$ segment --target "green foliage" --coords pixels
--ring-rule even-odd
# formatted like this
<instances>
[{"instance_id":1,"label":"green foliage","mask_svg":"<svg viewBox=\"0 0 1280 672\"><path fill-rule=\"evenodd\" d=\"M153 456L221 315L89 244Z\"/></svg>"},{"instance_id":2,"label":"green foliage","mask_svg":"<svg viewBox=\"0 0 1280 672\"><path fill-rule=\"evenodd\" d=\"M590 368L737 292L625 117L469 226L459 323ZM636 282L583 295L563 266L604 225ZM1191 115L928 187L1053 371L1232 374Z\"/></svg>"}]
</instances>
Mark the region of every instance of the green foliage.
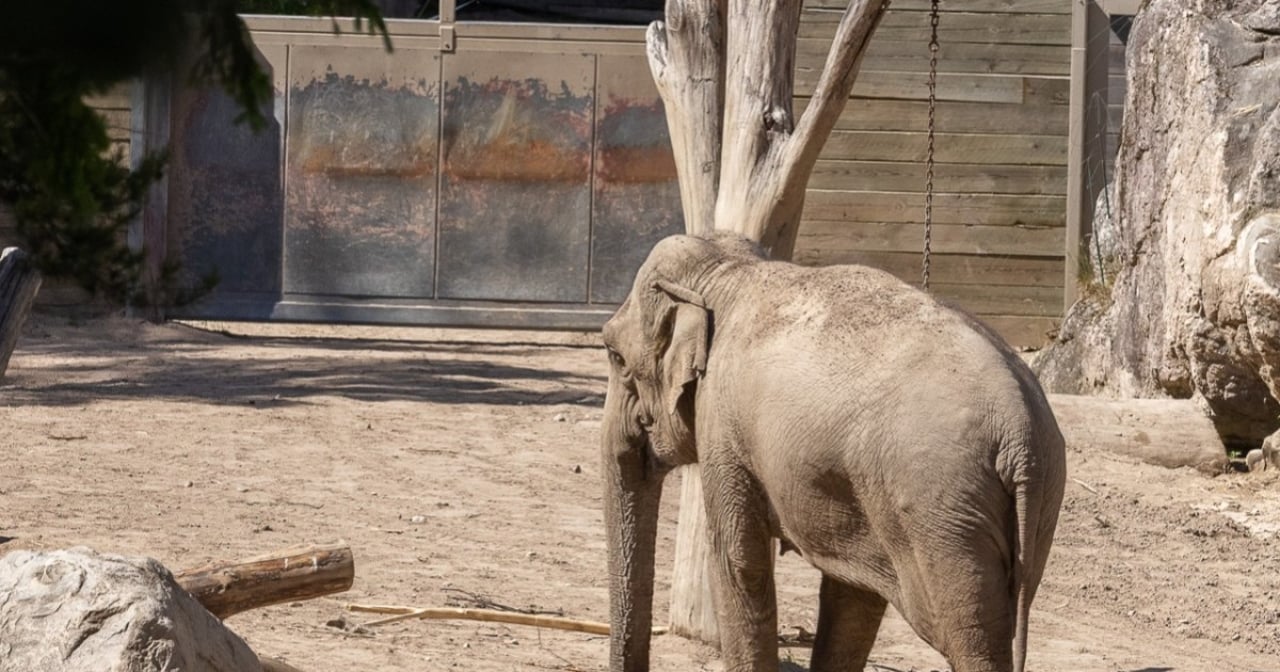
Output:
<instances>
[{"instance_id":1,"label":"green foliage","mask_svg":"<svg viewBox=\"0 0 1280 672\"><path fill-rule=\"evenodd\" d=\"M1082 298L1091 300L1100 305L1110 305L1112 298L1112 290L1119 268L1119 263L1114 258L1098 256L1089 241L1083 241L1080 247L1077 275L1078 286Z\"/></svg>"},{"instance_id":2,"label":"green foliage","mask_svg":"<svg viewBox=\"0 0 1280 672\"><path fill-rule=\"evenodd\" d=\"M136 215L148 185L160 175L163 159L150 156L133 172L123 166L120 157L106 154L109 146L104 120L77 98L62 97L33 78L12 77L0 71L0 170L0 198L12 206L18 232L37 267L47 275L71 278L89 291L121 298L136 279L142 256L120 242L130 219Z\"/></svg>"},{"instance_id":3,"label":"green foliage","mask_svg":"<svg viewBox=\"0 0 1280 672\"><path fill-rule=\"evenodd\" d=\"M144 253L129 249L123 236L130 220L137 215L148 186L163 173L163 155L146 156L133 172L123 165L122 157L112 154L104 120L83 101L131 78L172 68L192 44L199 45L185 81L193 85L219 84L240 106L239 120L258 130L267 124L262 112L273 95L269 78L259 64L236 0L118 0L112 3L75 0L10 3L0 27L0 200L12 208L19 233L35 264L48 276L71 278L90 291L120 301L129 297L139 277ZM308 14L350 15L358 18L357 28L381 33L389 48L386 28L373 0L326 0L279 2L303 6ZM161 273L176 278L176 268ZM181 298L166 291L166 301Z\"/></svg>"}]
</instances>

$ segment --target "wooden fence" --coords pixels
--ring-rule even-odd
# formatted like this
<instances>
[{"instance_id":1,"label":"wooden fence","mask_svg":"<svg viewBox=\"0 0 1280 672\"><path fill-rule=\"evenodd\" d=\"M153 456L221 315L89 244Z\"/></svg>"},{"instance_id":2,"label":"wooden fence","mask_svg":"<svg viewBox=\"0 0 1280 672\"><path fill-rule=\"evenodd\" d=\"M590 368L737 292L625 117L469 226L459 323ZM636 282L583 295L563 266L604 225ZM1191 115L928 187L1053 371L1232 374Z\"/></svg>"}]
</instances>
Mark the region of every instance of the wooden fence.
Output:
<instances>
[{"instance_id":1,"label":"wooden fence","mask_svg":"<svg viewBox=\"0 0 1280 672\"><path fill-rule=\"evenodd\" d=\"M1071 11L1070 0L974 0L959 6L944 2L939 31L938 89L934 213L931 272L931 290L974 311L1016 345L1038 345L1056 325L1064 310ZM882 267L911 282L920 282L924 226L925 157L928 122L929 1L897 0L872 39L855 91L812 176L797 248L797 260L807 264L862 263ZM797 106L805 104L846 1L813 0L804 12L798 56Z\"/></svg>"}]
</instances>

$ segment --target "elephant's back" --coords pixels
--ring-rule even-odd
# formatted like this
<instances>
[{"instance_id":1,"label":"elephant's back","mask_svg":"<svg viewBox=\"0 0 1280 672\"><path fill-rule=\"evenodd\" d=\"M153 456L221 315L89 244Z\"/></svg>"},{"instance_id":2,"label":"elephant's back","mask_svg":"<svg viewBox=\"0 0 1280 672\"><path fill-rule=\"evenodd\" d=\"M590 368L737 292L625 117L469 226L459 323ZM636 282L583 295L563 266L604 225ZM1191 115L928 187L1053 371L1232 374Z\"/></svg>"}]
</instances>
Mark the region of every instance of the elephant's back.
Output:
<instances>
[{"instance_id":1,"label":"elephant's back","mask_svg":"<svg viewBox=\"0 0 1280 672\"><path fill-rule=\"evenodd\" d=\"M757 302L749 323L761 341L773 339L792 344L806 343L818 351L868 362L882 361L898 368L929 360L963 359L980 371L1004 365L1013 353L999 336L973 316L881 270L865 266L849 265L810 268L780 263L759 264Z\"/></svg>"},{"instance_id":2,"label":"elephant's back","mask_svg":"<svg viewBox=\"0 0 1280 672\"><path fill-rule=\"evenodd\" d=\"M1057 432L1036 377L1006 343L978 319L878 269L860 266L801 267L789 264L762 263L758 280L763 296L744 324L757 353L754 369L783 388L830 387L825 396L832 417L859 413L858 409L882 409L887 420L899 418L900 429L932 429L940 434L985 431L995 435L1017 425L1029 432ZM992 409L1002 409L999 418L991 421Z\"/></svg>"}]
</instances>

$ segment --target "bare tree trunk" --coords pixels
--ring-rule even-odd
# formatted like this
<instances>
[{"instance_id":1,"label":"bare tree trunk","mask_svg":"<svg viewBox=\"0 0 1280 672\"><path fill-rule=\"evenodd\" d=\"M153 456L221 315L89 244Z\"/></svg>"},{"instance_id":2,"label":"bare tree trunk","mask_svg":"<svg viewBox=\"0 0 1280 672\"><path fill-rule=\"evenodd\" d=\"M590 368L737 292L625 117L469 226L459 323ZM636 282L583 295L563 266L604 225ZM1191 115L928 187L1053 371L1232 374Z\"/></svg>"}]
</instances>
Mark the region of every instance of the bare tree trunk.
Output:
<instances>
[{"instance_id":1,"label":"bare tree trunk","mask_svg":"<svg viewBox=\"0 0 1280 672\"><path fill-rule=\"evenodd\" d=\"M3 379L11 354L15 347L23 325L42 281L42 276L30 263L26 254L16 247L5 248L0 255L0 379Z\"/></svg>"},{"instance_id":2,"label":"bare tree trunk","mask_svg":"<svg viewBox=\"0 0 1280 672\"><path fill-rule=\"evenodd\" d=\"M853 0L843 15L810 105L796 122L792 106L795 52L802 0L777 0L763 4L741 0L667 0L666 22L654 22L647 35L650 66L665 104L680 183L687 232L700 235L713 229L737 232L762 244L775 259L792 258L808 180L820 151L850 95L865 47L888 6L887 0ZM669 623L673 632L713 643L719 641L709 591L707 536L700 477L696 466L685 467Z\"/></svg>"}]
</instances>

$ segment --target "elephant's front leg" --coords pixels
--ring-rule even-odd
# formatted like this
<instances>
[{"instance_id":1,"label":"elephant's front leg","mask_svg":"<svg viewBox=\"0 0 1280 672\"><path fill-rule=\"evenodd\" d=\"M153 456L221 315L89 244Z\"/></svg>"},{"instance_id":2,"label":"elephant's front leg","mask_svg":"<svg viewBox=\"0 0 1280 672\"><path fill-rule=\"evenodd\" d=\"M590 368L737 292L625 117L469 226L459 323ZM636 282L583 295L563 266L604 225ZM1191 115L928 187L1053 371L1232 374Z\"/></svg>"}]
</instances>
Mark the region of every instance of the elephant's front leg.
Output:
<instances>
[{"instance_id":1,"label":"elephant's front leg","mask_svg":"<svg viewBox=\"0 0 1280 672\"><path fill-rule=\"evenodd\" d=\"M722 658L726 672L772 672L778 669L777 613L773 572L771 535L768 526L767 503L764 493L752 474L738 464L702 464L703 483L712 553Z\"/></svg>"}]
</instances>

